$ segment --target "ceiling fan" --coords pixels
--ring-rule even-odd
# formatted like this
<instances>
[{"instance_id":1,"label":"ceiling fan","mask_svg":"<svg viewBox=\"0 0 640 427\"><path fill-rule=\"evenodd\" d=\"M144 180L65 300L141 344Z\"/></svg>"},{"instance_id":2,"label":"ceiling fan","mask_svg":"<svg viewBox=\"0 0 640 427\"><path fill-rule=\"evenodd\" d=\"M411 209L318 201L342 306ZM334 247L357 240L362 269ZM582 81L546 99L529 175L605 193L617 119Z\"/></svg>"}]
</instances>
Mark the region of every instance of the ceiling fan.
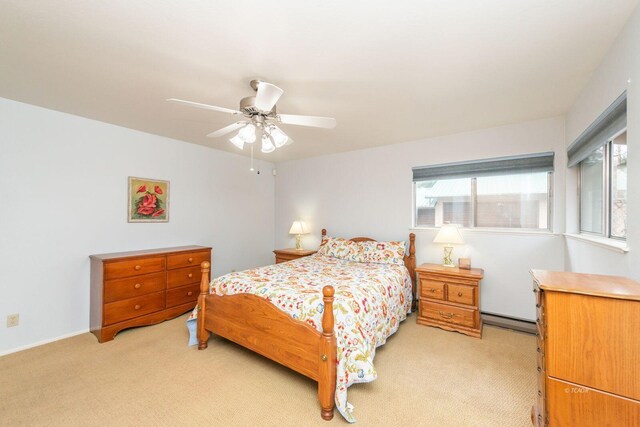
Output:
<instances>
[{"instance_id":1,"label":"ceiling fan","mask_svg":"<svg viewBox=\"0 0 640 427\"><path fill-rule=\"evenodd\" d=\"M207 135L214 138L223 136L238 130L238 133L228 140L242 150L245 144L253 144L259 136L261 143L261 152L270 153L276 149L294 142L276 124L287 124L331 129L336 126L335 118L284 114L276 113L276 104L284 91L275 85L259 80L251 80L250 85L256 92L255 96L246 97L240 100L240 105L238 110L172 98L166 101L184 104L193 107L244 116L244 119L231 124Z\"/></svg>"}]
</instances>

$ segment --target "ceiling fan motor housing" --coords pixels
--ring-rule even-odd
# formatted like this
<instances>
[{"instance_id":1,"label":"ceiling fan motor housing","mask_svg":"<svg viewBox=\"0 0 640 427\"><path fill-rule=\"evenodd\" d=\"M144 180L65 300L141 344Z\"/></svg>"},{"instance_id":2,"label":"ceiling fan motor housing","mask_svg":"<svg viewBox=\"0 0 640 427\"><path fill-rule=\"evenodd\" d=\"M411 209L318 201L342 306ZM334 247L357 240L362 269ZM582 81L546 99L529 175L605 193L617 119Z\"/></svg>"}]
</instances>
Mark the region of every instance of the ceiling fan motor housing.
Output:
<instances>
[{"instance_id":1,"label":"ceiling fan motor housing","mask_svg":"<svg viewBox=\"0 0 640 427\"><path fill-rule=\"evenodd\" d=\"M276 117L276 106L274 105L270 112L265 112L255 107L255 103L256 97L254 96L250 96L241 99L240 104L240 110L247 116L252 117L257 115L261 115L267 117Z\"/></svg>"}]
</instances>

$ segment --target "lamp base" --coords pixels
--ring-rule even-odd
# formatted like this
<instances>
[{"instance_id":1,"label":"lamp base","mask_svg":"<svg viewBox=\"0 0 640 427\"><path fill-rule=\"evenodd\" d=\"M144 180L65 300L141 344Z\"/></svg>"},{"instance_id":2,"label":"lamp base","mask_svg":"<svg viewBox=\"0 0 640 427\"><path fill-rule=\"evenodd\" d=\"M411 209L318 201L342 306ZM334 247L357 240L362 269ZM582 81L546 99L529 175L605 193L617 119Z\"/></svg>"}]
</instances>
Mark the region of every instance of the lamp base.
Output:
<instances>
[{"instance_id":1,"label":"lamp base","mask_svg":"<svg viewBox=\"0 0 640 427\"><path fill-rule=\"evenodd\" d=\"M453 264L452 256L453 246L445 246L444 249L444 259L443 266L446 267L456 267L454 263Z\"/></svg>"},{"instance_id":2,"label":"lamp base","mask_svg":"<svg viewBox=\"0 0 640 427\"><path fill-rule=\"evenodd\" d=\"M301 237L302 237L299 233L297 236L296 234L296 250L300 250L304 249L302 248Z\"/></svg>"}]
</instances>

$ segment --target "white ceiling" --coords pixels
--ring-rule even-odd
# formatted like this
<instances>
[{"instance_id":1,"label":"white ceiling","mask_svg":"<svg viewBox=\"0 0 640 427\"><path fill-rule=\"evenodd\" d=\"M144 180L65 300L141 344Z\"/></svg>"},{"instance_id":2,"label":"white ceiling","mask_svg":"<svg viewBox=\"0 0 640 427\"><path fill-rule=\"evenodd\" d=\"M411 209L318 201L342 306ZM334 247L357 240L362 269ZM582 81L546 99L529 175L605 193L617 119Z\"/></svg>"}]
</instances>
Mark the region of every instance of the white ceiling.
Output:
<instances>
[{"instance_id":1,"label":"white ceiling","mask_svg":"<svg viewBox=\"0 0 640 427\"><path fill-rule=\"evenodd\" d=\"M638 0L488 0L322 1L172 0L46 1L28 0L0 1L0 96L135 129L234 152L240 152L224 138L210 139L203 136L236 120L233 116L175 105L163 101L172 96L236 109L240 98L253 94L248 82L257 76L286 90L277 107L280 113L334 116L339 124L334 130L282 126L297 143L260 157L280 161L395 143L468 130L564 114L636 6Z\"/></svg>"}]
</instances>

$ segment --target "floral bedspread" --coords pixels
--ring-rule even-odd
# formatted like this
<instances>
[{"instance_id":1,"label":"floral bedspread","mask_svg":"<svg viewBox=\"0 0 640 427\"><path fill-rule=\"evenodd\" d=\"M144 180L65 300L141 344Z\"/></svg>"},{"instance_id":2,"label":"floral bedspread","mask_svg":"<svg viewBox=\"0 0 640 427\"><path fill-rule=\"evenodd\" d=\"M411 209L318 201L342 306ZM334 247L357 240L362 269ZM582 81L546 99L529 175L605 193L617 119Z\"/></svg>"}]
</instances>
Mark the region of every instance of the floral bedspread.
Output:
<instances>
[{"instance_id":1,"label":"floral bedspread","mask_svg":"<svg viewBox=\"0 0 640 427\"><path fill-rule=\"evenodd\" d=\"M412 286L409 272L404 265L353 262L318 254L287 262L225 275L212 280L209 291L213 294L226 295L250 293L264 298L294 318L306 322L321 331L323 309L322 286L331 285L335 288L334 304L335 330L337 342L337 376L335 400L337 408L347 421L355 422L352 412L353 407L347 401L347 388L354 383L370 382L377 378L377 373L373 364L376 348L384 344L389 336L394 333L410 311L412 299ZM194 323L196 313L195 309L188 322Z\"/></svg>"}]
</instances>

